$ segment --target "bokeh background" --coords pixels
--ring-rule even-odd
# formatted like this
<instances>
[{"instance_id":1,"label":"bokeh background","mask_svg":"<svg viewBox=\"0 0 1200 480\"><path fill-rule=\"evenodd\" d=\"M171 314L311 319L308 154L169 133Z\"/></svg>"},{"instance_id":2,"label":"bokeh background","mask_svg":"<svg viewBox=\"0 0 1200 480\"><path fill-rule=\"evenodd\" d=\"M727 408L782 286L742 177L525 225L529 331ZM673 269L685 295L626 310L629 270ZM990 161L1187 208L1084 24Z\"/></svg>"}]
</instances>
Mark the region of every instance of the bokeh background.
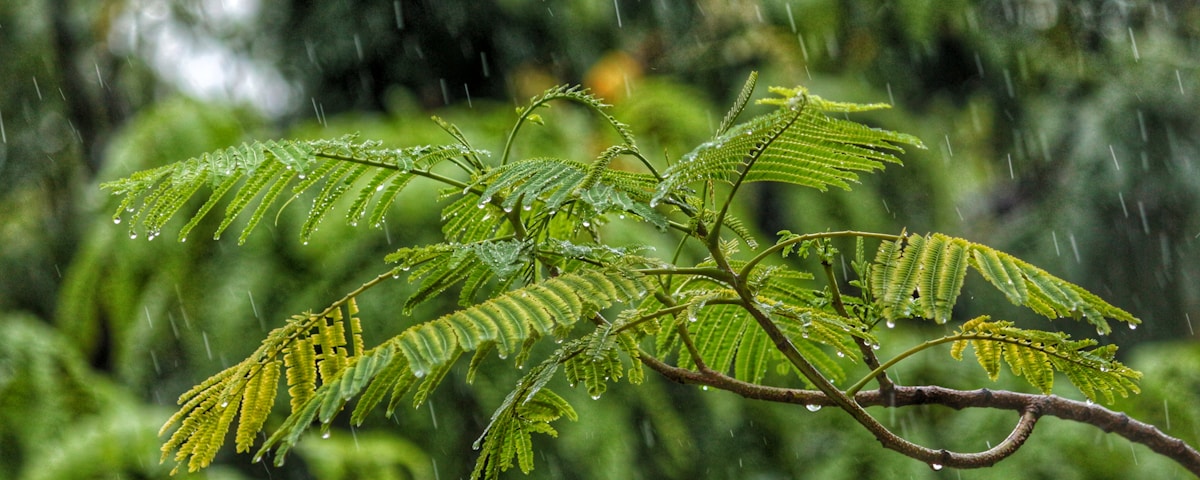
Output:
<instances>
[{"instance_id":1,"label":"bokeh background","mask_svg":"<svg viewBox=\"0 0 1200 480\"><path fill-rule=\"evenodd\" d=\"M768 240L778 230L940 231L1004 249L1097 293L1145 320L1140 328L1097 338L1121 344L1123 360L1146 373L1142 394L1111 406L1198 445L1200 429L1200 255L1200 5L1188 0L999 0L561 1L30 0L0 2L0 449L0 479L163 478L173 465L160 465L157 432L181 392L251 352L264 334L293 313L319 308L383 270L382 255L402 245L435 241L439 231L434 186L420 186L397 204L382 229L354 228L330 220L307 246L296 240L301 209L289 208L240 247L233 238L147 241L111 219L115 202L97 187L102 181L251 139L327 137L354 132L398 146L448 142L428 117L437 114L459 125L479 146L498 151L518 104L556 83L581 83L614 105L613 114L633 126L645 151L677 158L708 137L751 69L761 72L760 86L802 84L830 100L892 103L896 108L855 119L920 136L930 148L905 154L906 166L866 178L851 192L820 193L775 184L744 190L743 216ZM1065 479L1188 478L1188 473L1145 449L1091 427L1046 418L1022 451L991 470L939 471L886 450L842 414L754 402L652 378L638 389L618 384L599 402L565 388L582 418L559 424L560 439L538 438L537 478L988 478ZM457 371L427 405L305 441L282 468L254 463L228 446L213 468L186 478L449 479L467 476L475 459L470 445L516 377L499 365L465 388ZM1015 419L1012 413L917 407L875 412L905 437L932 446L979 451L1004 438ZM581 111L557 105L520 151L591 159L607 139L601 125ZM1019 379L990 382L978 367L936 351L905 362L896 373L902 383L1029 390ZM957 318L988 312L1031 326L1095 337L1086 327L1067 320L1045 322L968 281ZM380 341L412 323L396 309L404 284L364 299L368 341ZM950 327L903 325L888 333L899 349ZM434 317L452 304L418 310L414 320ZM1060 395L1081 398L1060 378Z\"/></svg>"}]
</instances>

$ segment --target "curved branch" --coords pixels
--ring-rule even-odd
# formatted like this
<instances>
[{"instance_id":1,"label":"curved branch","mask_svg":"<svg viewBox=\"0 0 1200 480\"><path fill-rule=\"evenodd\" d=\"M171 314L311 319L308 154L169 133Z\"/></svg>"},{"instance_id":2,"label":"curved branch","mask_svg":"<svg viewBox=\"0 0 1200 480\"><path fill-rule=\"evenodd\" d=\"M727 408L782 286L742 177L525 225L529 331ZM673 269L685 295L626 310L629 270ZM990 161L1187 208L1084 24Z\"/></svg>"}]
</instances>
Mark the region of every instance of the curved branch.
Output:
<instances>
[{"instance_id":1,"label":"curved branch","mask_svg":"<svg viewBox=\"0 0 1200 480\"><path fill-rule=\"evenodd\" d=\"M976 468L990 466L1014 453L1028 437L1039 418L1047 415L1091 425L1109 433L1115 433L1132 442L1144 445L1157 453L1173 460L1192 473L1200 476L1200 451L1182 440L1166 434L1156 427L1101 406L1050 395L1041 395L983 389L966 391L934 386L896 386L886 393L876 390L858 392L852 398L862 407L874 406L893 407L924 405L940 405L956 409L987 408L1021 412L1021 419L1003 442L984 452L962 453L928 449L896 437L899 442L877 436L885 447L927 463L959 468ZM765 386L741 381L718 372L701 373L672 366L649 355L642 355L641 360L645 365L672 380L680 383L706 385L735 393L745 398L802 405L836 405L833 400L820 391Z\"/></svg>"}]
</instances>

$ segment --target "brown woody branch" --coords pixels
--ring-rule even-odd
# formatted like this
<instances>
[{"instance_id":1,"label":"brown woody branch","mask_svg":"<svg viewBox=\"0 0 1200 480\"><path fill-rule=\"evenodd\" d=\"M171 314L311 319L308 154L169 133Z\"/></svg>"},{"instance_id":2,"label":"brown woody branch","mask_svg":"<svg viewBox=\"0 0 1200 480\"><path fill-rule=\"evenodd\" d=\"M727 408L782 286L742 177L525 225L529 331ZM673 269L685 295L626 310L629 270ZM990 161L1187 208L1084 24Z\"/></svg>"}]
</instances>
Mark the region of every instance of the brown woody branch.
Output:
<instances>
[{"instance_id":1,"label":"brown woody branch","mask_svg":"<svg viewBox=\"0 0 1200 480\"><path fill-rule=\"evenodd\" d=\"M1006 439L994 447L979 453L963 453L931 449L914 444L885 431L871 431L885 447L929 464L959 468L977 468L991 466L1016 452L1028 437L1041 416L1047 415L1093 425L1106 432L1118 434L1133 442L1142 444L1162 455L1175 461L1195 475L1200 476L1200 451L1181 440L1166 434L1156 427L1098 405L1071 400L1052 395L1038 395L985 389L965 391L935 386L894 386L885 393L878 390L858 392L852 399L861 407L876 406L895 407L921 405L941 405L956 409L975 408L990 408L1020 412L1020 420ZM650 355L642 355L641 360L645 365L676 382L703 385L726 390L747 398L783 403L829 406L837 404L821 391L772 387L745 382L714 371L698 372L669 365Z\"/></svg>"}]
</instances>

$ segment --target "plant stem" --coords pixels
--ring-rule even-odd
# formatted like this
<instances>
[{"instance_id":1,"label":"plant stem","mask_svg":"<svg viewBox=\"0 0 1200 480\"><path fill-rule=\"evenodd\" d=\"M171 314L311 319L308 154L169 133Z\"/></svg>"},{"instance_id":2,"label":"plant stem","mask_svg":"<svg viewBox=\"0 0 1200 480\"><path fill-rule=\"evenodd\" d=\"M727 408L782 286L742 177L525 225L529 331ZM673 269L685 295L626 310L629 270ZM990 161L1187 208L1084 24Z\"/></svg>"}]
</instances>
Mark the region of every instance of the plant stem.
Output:
<instances>
[{"instance_id":1,"label":"plant stem","mask_svg":"<svg viewBox=\"0 0 1200 480\"><path fill-rule=\"evenodd\" d=\"M877 366L869 373L845 391L849 395L853 395L863 388L870 380L878 375L883 374L887 369L901 361L915 354L932 347L952 341L963 340L962 336L948 336L923 342L908 349L884 363Z\"/></svg>"}]
</instances>

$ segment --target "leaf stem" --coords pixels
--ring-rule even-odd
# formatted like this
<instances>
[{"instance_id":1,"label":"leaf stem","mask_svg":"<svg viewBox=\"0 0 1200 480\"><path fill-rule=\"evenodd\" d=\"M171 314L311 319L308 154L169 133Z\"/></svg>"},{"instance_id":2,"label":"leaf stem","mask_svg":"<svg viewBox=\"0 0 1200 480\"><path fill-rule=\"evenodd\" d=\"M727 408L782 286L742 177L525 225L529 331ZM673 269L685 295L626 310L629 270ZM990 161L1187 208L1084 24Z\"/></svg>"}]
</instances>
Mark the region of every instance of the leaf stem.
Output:
<instances>
[{"instance_id":1,"label":"leaf stem","mask_svg":"<svg viewBox=\"0 0 1200 480\"><path fill-rule=\"evenodd\" d=\"M738 275L746 277L758 263L792 245L810 240L823 238L854 237L871 238L891 241L895 241L901 238L899 235L847 230L845 231L827 232L799 235L780 242L772 246L765 249L745 264Z\"/></svg>"}]
</instances>

